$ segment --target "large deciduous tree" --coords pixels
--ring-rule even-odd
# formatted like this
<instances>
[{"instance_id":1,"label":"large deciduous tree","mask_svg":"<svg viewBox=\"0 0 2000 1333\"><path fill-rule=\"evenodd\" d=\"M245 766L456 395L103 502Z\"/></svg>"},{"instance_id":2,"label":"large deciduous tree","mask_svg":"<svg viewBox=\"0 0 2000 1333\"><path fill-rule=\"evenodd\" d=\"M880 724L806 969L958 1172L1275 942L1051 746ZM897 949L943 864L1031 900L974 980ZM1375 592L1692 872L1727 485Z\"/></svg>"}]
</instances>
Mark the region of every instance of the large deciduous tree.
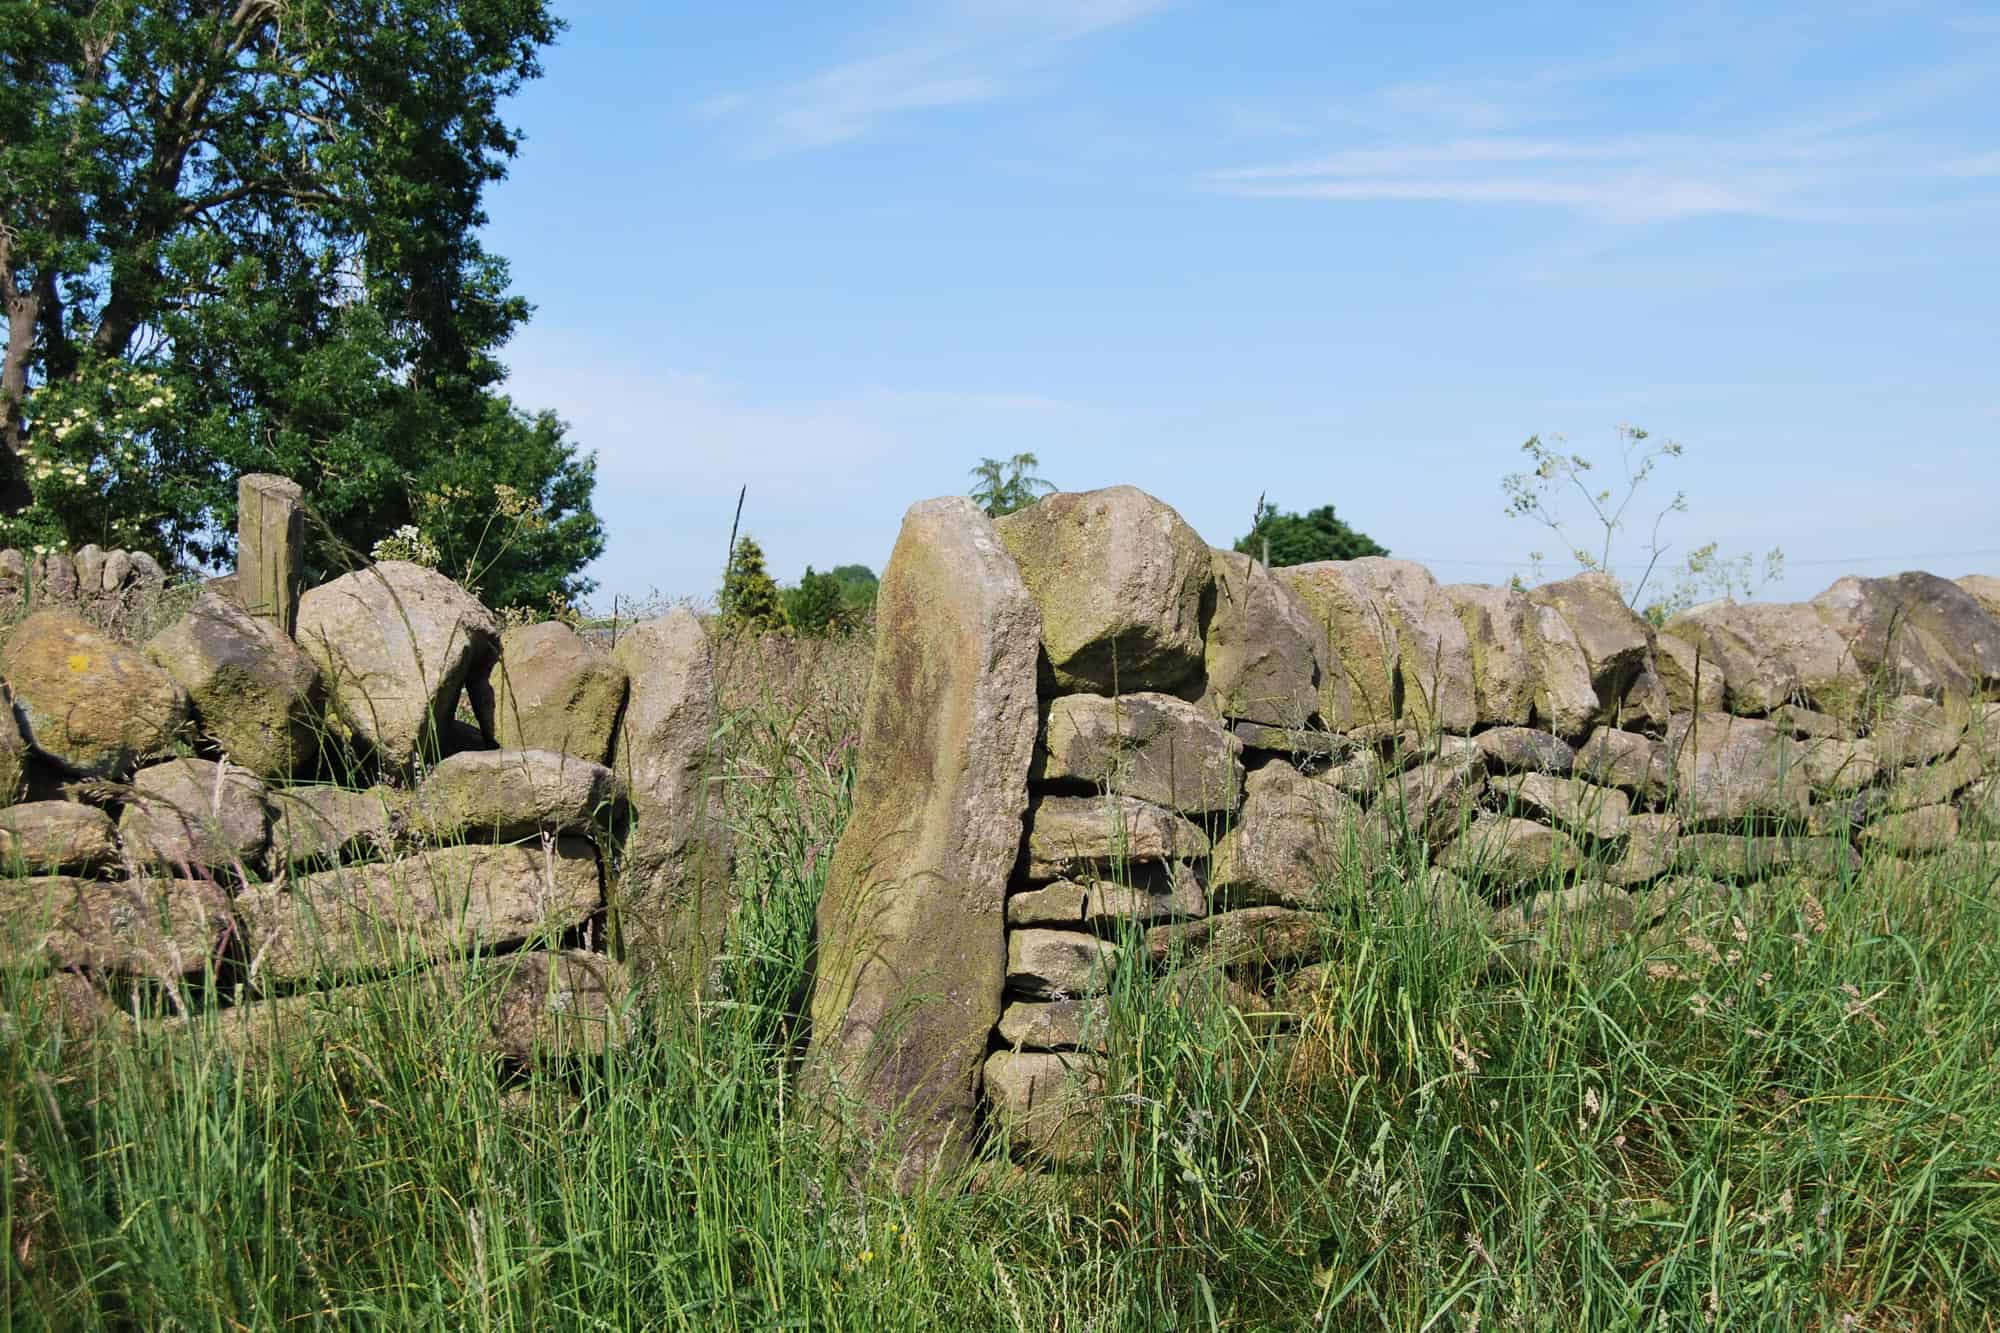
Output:
<instances>
[{"instance_id":1,"label":"large deciduous tree","mask_svg":"<svg viewBox=\"0 0 2000 1333\"><path fill-rule=\"evenodd\" d=\"M0 538L12 543L123 545L194 563L225 557L234 520L234 477L247 470L279 471L304 483L328 538L313 553L322 571L405 524L425 528L454 574L476 573L489 600L506 605L587 591L579 571L604 543L589 500L595 472L553 416L523 413L500 393L499 350L530 310L508 287L506 263L480 243L483 189L501 176L520 139L499 114L504 98L539 72L535 55L559 30L545 0L0 0L0 295L8 316L0 408Z\"/></svg>"},{"instance_id":2,"label":"large deciduous tree","mask_svg":"<svg viewBox=\"0 0 2000 1333\"><path fill-rule=\"evenodd\" d=\"M1251 531L1235 543L1234 550L1266 560L1275 568L1327 560L1346 560L1388 554L1387 550L1371 538L1340 520L1331 505L1323 505L1304 514L1283 512L1259 498Z\"/></svg>"}]
</instances>

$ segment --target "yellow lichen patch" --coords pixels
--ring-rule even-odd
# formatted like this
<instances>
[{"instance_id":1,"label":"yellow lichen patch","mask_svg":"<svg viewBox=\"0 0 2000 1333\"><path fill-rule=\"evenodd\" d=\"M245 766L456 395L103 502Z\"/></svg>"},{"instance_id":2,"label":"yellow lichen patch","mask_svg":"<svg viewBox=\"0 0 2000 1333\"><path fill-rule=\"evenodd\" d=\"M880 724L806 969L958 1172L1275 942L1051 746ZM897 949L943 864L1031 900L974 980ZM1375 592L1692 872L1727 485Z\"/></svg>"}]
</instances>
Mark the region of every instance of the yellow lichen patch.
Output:
<instances>
[{"instance_id":1,"label":"yellow lichen patch","mask_svg":"<svg viewBox=\"0 0 2000 1333\"><path fill-rule=\"evenodd\" d=\"M74 673L82 673L90 668L92 659L87 653L71 653L67 659L67 664L70 671Z\"/></svg>"}]
</instances>

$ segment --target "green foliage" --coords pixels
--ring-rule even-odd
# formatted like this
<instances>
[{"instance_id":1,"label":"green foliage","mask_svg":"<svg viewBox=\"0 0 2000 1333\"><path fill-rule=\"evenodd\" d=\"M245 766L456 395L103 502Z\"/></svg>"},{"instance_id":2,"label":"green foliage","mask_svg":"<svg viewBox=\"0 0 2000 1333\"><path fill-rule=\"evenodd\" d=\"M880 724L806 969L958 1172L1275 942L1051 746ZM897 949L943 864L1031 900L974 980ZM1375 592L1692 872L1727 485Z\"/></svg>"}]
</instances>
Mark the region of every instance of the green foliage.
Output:
<instances>
[{"instance_id":1,"label":"green foliage","mask_svg":"<svg viewBox=\"0 0 2000 1333\"><path fill-rule=\"evenodd\" d=\"M812 636L829 634L844 628L850 623L843 595L843 585L831 574L816 573L809 564L798 585L783 591L784 619L796 633Z\"/></svg>"},{"instance_id":2,"label":"green foliage","mask_svg":"<svg viewBox=\"0 0 2000 1333\"><path fill-rule=\"evenodd\" d=\"M761 547L747 534L738 539L727 568L718 598L718 608L724 628L734 632L761 633L785 629L787 622L784 600L778 586L769 574Z\"/></svg>"},{"instance_id":3,"label":"green foliage","mask_svg":"<svg viewBox=\"0 0 2000 1333\"><path fill-rule=\"evenodd\" d=\"M858 619L872 613L879 587L879 581L875 573L866 565L848 564L834 567L829 574L840 586L843 605L851 616Z\"/></svg>"},{"instance_id":4,"label":"green foliage","mask_svg":"<svg viewBox=\"0 0 2000 1333\"><path fill-rule=\"evenodd\" d=\"M1387 556L1388 550L1336 517L1333 505L1323 505L1304 514L1281 512L1260 497L1251 530L1235 543L1234 550L1265 560L1274 568L1330 560L1347 560L1370 556Z\"/></svg>"},{"instance_id":5,"label":"green foliage","mask_svg":"<svg viewBox=\"0 0 2000 1333\"><path fill-rule=\"evenodd\" d=\"M482 195L518 146L499 103L539 71L534 55L559 29L544 0L313 0L197 6L182 0L0 0L0 285L13 309L0 392L0 540L48 546L95 542L147 549L168 560L217 561L230 551L236 475L270 470L302 481L320 524L308 574L329 574L407 524L439 548L448 573L478 569L485 597L500 605L579 595L591 586L579 571L604 545L589 499L595 473L553 416L524 414L499 393L499 349L530 311L507 287L506 263L481 245ZM538 521L508 535L494 529L496 483L530 500Z\"/></svg>"},{"instance_id":6,"label":"green foliage","mask_svg":"<svg viewBox=\"0 0 2000 1333\"><path fill-rule=\"evenodd\" d=\"M984 457L971 472L976 484L968 496L994 518L1015 512L1035 502L1038 497L1055 489L1052 483L1033 474L1032 470L1040 465L1036 455L1023 451L1004 461Z\"/></svg>"},{"instance_id":7,"label":"green foliage","mask_svg":"<svg viewBox=\"0 0 2000 1333\"><path fill-rule=\"evenodd\" d=\"M1627 524L1627 512L1662 460L1681 457L1684 446L1672 441L1651 444L1647 430L1622 424L1617 429L1622 487L1597 487L1592 476L1599 464L1584 454L1564 452L1564 438L1555 435L1548 444L1533 435L1520 447L1534 465L1529 472L1509 474L1501 479L1509 516L1533 520L1550 530L1581 569L1620 577L1627 602L1656 624L1695 603L1717 597L1750 596L1783 575L1784 552L1775 546L1758 561L1747 553L1725 557L1715 541L1696 547L1671 569L1672 582L1666 593L1646 601L1646 589L1671 545L1661 539L1667 516L1688 512L1686 492L1678 491L1654 514L1644 543L1628 553L1617 548ZM1576 538L1561 512L1562 496L1572 491L1584 501L1596 530L1589 538ZM1538 549L1529 553L1536 577L1541 579L1546 554ZM1620 572L1638 568L1636 580Z\"/></svg>"}]
</instances>

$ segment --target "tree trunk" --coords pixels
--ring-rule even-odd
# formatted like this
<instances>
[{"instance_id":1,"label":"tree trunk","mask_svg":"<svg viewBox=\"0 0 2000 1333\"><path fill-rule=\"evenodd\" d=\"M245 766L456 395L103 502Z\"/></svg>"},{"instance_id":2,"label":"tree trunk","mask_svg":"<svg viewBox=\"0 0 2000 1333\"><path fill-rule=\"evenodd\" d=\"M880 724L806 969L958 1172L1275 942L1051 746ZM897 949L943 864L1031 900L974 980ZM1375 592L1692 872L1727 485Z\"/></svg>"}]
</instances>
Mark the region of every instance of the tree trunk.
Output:
<instances>
[{"instance_id":1,"label":"tree trunk","mask_svg":"<svg viewBox=\"0 0 2000 1333\"><path fill-rule=\"evenodd\" d=\"M40 310L40 293L20 287L12 262L12 237L0 226L0 301L4 301L7 319L7 337L4 360L0 360L0 447L0 499L0 513L17 514L32 501L21 456L27 444L24 416L28 372Z\"/></svg>"}]
</instances>

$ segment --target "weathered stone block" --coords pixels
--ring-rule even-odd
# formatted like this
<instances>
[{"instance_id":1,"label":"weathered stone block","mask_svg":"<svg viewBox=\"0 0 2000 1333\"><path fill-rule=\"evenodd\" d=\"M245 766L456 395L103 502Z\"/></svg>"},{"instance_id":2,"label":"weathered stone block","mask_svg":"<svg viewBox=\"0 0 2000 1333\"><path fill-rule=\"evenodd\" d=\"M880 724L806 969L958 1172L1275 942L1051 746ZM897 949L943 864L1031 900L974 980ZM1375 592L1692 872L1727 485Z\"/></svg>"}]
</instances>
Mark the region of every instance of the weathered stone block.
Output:
<instances>
[{"instance_id":1,"label":"weathered stone block","mask_svg":"<svg viewBox=\"0 0 2000 1333\"><path fill-rule=\"evenodd\" d=\"M1585 573L1529 590L1526 597L1534 604L1555 609L1569 628L1586 661L1601 720L1616 721L1618 708L1640 673L1650 666L1652 658L1650 628L1625 602L1616 578L1606 574Z\"/></svg>"},{"instance_id":2,"label":"weathered stone block","mask_svg":"<svg viewBox=\"0 0 2000 1333\"><path fill-rule=\"evenodd\" d=\"M1199 707L1167 695L1146 693L1113 698L1101 695L1069 695L1049 704L1040 777L1050 781L1072 780L1188 814L1235 810L1243 795L1242 744Z\"/></svg>"},{"instance_id":3,"label":"weathered stone block","mask_svg":"<svg viewBox=\"0 0 2000 1333\"><path fill-rule=\"evenodd\" d=\"M1008 932L1006 986L1011 994L1032 998L1053 999L1101 994L1107 990L1119 955L1116 944L1082 931L1018 927Z\"/></svg>"},{"instance_id":4,"label":"weathered stone block","mask_svg":"<svg viewBox=\"0 0 2000 1333\"><path fill-rule=\"evenodd\" d=\"M445 759L426 774L409 806L408 819L413 832L436 841L516 841L545 831L585 833L614 827L623 801L623 786L608 767L574 755L545 750L465 751Z\"/></svg>"},{"instance_id":5,"label":"weathered stone block","mask_svg":"<svg viewBox=\"0 0 2000 1333\"><path fill-rule=\"evenodd\" d=\"M1340 884L1344 865L1363 854L1360 808L1329 784L1301 775L1289 762L1275 759L1251 774L1244 806L1235 826L1218 841L1211 864L1210 886L1217 899L1240 905L1265 904L1304 905L1321 901Z\"/></svg>"},{"instance_id":6,"label":"weathered stone block","mask_svg":"<svg viewBox=\"0 0 2000 1333\"><path fill-rule=\"evenodd\" d=\"M162 977L198 975L217 960L232 930L228 898L214 883L199 880L155 879L110 882L55 876L0 879L0 943L8 966L53 965L59 967Z\"/></svg>"},{"instance_id":7,"label":"weathered stone block","mask_svg":"<svg viewBox=\"0 0 2000 1333\"><path fill-rule=\"evenodd\" d=\"M1220 967L1255 968L1292 965L1317 960L1325 948L1326 919L1321 914L1266 905L1222 913L1198 921L1158 926L1147 931L1145 945L1150 960L1160 964L1177 957Z\"/></svg>"},{"instance_id":8,"label":"weathered stone block","mask_svg":"<svg viewBox=\"0 0 2000 1333\"><path fill-rule=\"evenodd\" d=\"M1070 1162L1085 1160L1095 1148L1099 1100L1103 1093L1102 1062L1089 1054L1024 1051L999 1051L986 1058L982 1071L993 1122L1017 1154L1033 1159Z\"/></svg>"},{"instance_id":9,"label":"weathered stone block","mask_svg":"<svg viewBox=\"0 0 2000 1333\"><path fill-rule=\"evenodd\" d=\"M1678 716L1669 731L1668 741L1682 817L1711 822L1737 821L1752 815L1803 817L1810 793L1803 746L1770 722L1716 713Z\"/></svg>"},{"instance_id":10,"label":"weathered stone block","mask_svg":"<svg viewBox=\"0 0 2000 1333\"><path fill-rule=\"evenodd\" d=\"M355 790L326 786L295 786L269 792L269 803L273 812L271 862L275 869L310 862L336 862L384 856L392 849L412 798L408 791L383 787Z\"/></svg>"},{"instance_id":11,"label":"weathered stone block","mask_svg":"<svg viewBox=\"0 0 2000 1333\"><path fill-rule=\"evenodd\" d=\"M1205 638L1206 706L1221 717L1299 730L1320 713L1319 689L1326 650L1325 633L1294 590L1251 556L1213 549L1214 608Z\"/></svg>"},{"instance_id":12,"label":"weathered stone block","mask_svg":"<svg viewBox=\"0 0 2000 1333\"><path fill-rule=\"evenodd\" d=\"M582 639L572 628L556 620L506 629L501 636L500 659L494 674L495 706L494 737L503 748L550 750L608 764L627 692L627 674L611 657Z\"/></svg>"},{"instance_id":13,"label":"weathered stone block","mask_svg":"<svg viewBox=\"0 0 2000 1333\"><path fill-rule=\"evenodd\" d=\"M1203 665L1205 616L1213 585L1210 548L1171 508L1135 488L1120 486L1085 493L1056 493L998 521L995 527L1041 613L1043 642L1058 685L1063 689L1111 694L1150 690L1172 692L1184 689L1199 676Z\"/></svg>"},{"instance_id":14,"label":"weathered stone block","mask_svg":"<svg viewBox=\"0 0 2000 1333\"><path fill-rule=\"evenodd\" d=\"M968 500L925 501L910 510L878 592L876 650L852 814L834 858L818 911L818 960L804 1088L833 1106L852 1106L903 1188L961 1161L971 1145L988 1040L1000 1013L1006 975L1005 906L1009 876L1018 856L1037 721L1037 665L1043 630L1036 602L989 520Z\"/></svg>"},{"instance_id":15,"label":"weathered stone block","mask_svg":"<svg viewBox=\"0 0 2000 1333\"><path fill-rule=\"evenodd\" d=\"M1623 836L1630 811L1630 797L1618 789L1540 773L1531 773L1494 779L1492 787L1505 803L1539 814L1570 833L1606 841Z\"/></svg>"},{"instance_id":16,"label":"weathered stone block","mask_svg":"<svg viewBox=\"0 0 2000 1333\"><path fill-rule=\"evenodd\" d=\"M1478 723L1524 728L1532 719L1540 680L1533 638L1534 607L1518 588L1456 583L1440 589L1453 606L1466 636L1472 660Z\"/></svg>"},{"instance_id":17,"label":"weathered stone block","mask_svg":"<svg viewBox=\"0 0 2000 1333\"><path fill-rule=\"evenodd\" d=\"M1165 809L1128 797L1078 797L1044 796L1035 803L1029 818L1027 878L1042 881L1076 873L1116 869L1130 863L1197 860L1210 854L1209 840L1199 827Z\"/></svg>"},{"instance_id":18,"label":"weathered stone block","mask_svg":"<svg viewBox=\"0 0 2000 1333\"><path fill-rule=\"evenodd\" d=\"M205 590L181 619L160 632L146 645L145 654L186 691L203 728L233 763L264 779L283 779L311 760L318 747L316 731L323 713L323 692L318 670L311 659L270 619L256 618L227 598Z\"/></svg>"},{"instance_id":19,"label":"weathered stone block","mask_svg":"<svg viewBox=\"0 0 2000 1333\"><path fill-rule=\"evenodd\" d=\"M187 720L188 698L172 677L146 660L144 654L97 631L70 610L51 608L32 613L15 628L0 651L0 673L7 680L27 742L76 776L122 779L142 760L169 752Z\"/></svg>"},{"instance_id":20,"label":"weathered stone block","mask_svg":"<svg viewBox=\"0 0 2000 1333\"><path fill-rule=\"evenodd\" d=\"M262 865L268 841L270 816L264 784L254 776L231 765L196 759L178 759L140 769L131 780L136 794L120 816L119 831L126 853L138 863L164 869L207 870L220 874L239 866L253 871Z\"/></svg>"},{"instance_id":21,"label":"weathered stone block","mask_svg":"<svg viewBox=\"0 0 2000 1333\"><path fill-rule=\"evenodd\" d=\"M113 820L100 808L64 801L41 801L0 808L0 873L46 874L83 873L109 866L119 859Z\"/></svg>"},{"instance_id":22,"label":"weathered stone block","mask_svg":"<svg viewBox=\"0 0 2000 1333\"><path fill-rule=\"evenodd\" d=\"M1439 855L1439 864L1457 875L1476 880L1497 880L1512 884L1530 882L1548 875L1572 872L1581 862L1581 853L1569 837L1557 829L1530 820L1481 813Z\"/></svg>"},{"instance_id":23,"label":"weathered stone block","mask_svg":"<svg viewBox=\"0 0 2000 1333\"><path fill-rule=\"evenodd\" d=\"M1481 732L1473 739L1487 759L1489 768L1496 773L1516 773L1529 772L1568 776L1576 762L1576 753L1570 745L1548 732L1527 727L1505 726Z\"/></svg>"},{"instance_id":24,"label":"weathered stone block","mask_svg":"<svg viewBox=\"0 0 2000 1333\"><path fill-rule=\"evenodd\" d=\"M462 690L471 685L475 704L485 697L488 707L481 729L490 734L490 700L486 677L499 646L499 622L478 600L438 571L403 561L384 561L305 592L299 602L297 639L320 671L338 715L392 767L405 769L442 752L442 738Z\"/></svg>"}]
</instances>

